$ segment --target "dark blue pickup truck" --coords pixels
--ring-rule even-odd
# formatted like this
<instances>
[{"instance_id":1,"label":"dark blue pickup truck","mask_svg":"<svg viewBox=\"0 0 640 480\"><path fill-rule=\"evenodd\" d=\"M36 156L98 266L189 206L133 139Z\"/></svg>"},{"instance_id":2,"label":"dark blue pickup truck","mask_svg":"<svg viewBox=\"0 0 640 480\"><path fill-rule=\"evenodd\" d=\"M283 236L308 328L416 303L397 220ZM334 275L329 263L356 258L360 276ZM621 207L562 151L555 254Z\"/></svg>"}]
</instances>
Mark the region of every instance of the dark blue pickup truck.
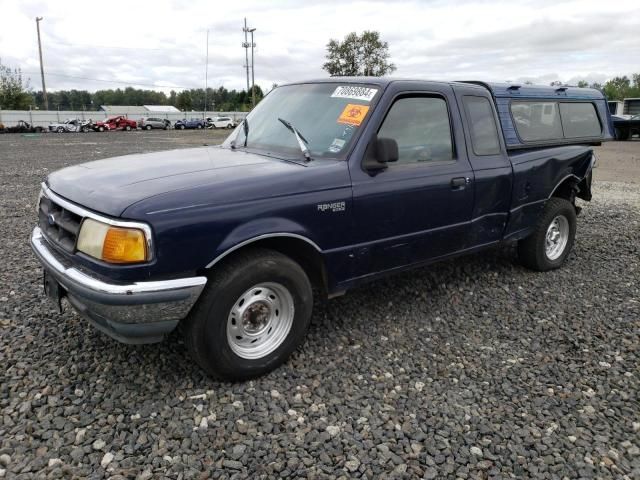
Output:
<instances>
[{"instance_id":1,"label":"dark blue pickup truck","mask_svg":"<svg viewBox=\"0 0 640 480\"><path fill-rule=\"evenodd\" d=\"M572 247L576 233L577 197L590 201L594 154L591 146L612 138L612 125L605 98L598 90L473 82L449 83L371 78L335 78L276 87L219 146L126 156L76 165L50 174L42 185L38 222L30 241L45 270L45 291L58 303L64 297L97 328L124 343L158 342L182 321L187 345L196 361L211 375L238 380L262 374L282 363L303 339L310 321L314 295L334 297L368 280L515 240L522 264L539 272L560 267Z\"/></svg>"}]
</instances>

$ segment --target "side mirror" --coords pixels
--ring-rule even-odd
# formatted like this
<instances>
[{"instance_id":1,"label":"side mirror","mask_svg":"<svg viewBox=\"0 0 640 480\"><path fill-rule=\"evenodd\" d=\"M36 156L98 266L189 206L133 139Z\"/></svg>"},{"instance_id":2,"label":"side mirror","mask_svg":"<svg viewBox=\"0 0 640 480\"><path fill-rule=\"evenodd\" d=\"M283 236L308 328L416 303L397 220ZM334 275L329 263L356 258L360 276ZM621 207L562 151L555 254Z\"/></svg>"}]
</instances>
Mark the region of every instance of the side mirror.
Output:
<instances>
[{"instance_id":1,"label":"side mirror","mask_svg":"<svg viewBox=\"0 0 640 480\"><path fill-rule=\"evenodd\" d=\"M398 145L396 140L391 138L376 138L376 158L380 163L385 164L390 162L394 162L398 161L399 157L399 150Z\"/></svg>"},{"instance_id":2,"label":"side mirror","mask_svg":"<svg viewBox=\"0 0 640 480\"><path fill-rule=\"evenodd\" d=\"M380 138L376 137L370 143L365 154L365 158L363 162L363 166L365 170L369 171L372 175L387 168L387 163L398 161L399 157L399 151L397 141L391 138Z\"/></svg>"}]
</instances>

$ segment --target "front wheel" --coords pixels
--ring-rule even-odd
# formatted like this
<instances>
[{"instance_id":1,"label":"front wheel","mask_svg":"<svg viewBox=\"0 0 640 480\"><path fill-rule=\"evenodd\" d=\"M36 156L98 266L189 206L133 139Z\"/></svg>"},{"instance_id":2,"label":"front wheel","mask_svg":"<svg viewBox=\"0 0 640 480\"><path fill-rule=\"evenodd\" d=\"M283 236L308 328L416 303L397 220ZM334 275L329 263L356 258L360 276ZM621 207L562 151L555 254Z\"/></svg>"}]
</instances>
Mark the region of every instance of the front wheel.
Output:
<instances>
[{"instance_id":1,"label":"front wheel","mask_svg":"<svg viewBox=\"0 0 640 480\"><path fill-rule=\"evenodd\" d=\"M301 342L309 326L313 302L313 297L309 279L301 267L290 258L277 252L263 249L255 249L238 255L216 270L198 302L186 320L185 331L185 342L192 356L209 375L230 380L242 380L262 375L282 364Z\"/></svg>"},{"instance_id":2,"label":"front wheel","mask_svg":"<svg viewBox=\"0 0 640 480\"><path fill-rule=\"evenodd\" d=\"M152 127L151 125L147 125L146 124L145 129L149 131L150 129L151 131Z\"/></svg>"},{"instance_id":3,"label":"front wheel","mask_svg":"<svg viewBox=\"0 0 640 480\"><path fill-rule=\"evenodd\" d=\"M575 238L577 220L575 208L572 203L565 199L553 197L547 201L543 212L532 234L518 243L518 252L521 263L528 268L539 271L546 271L558 268L563 264L572 248Z\"/></svg>"},{"instance_id":4,"label":"front wheel","mask_svg":"<svg viewBox=\"0 0 640 480\"><path fill-rule=\"evenodd\" d=\"M130 131L131 130L131 126L129 125L127 125L123 128L127 131Z\"/></svg>"}]
</instances>

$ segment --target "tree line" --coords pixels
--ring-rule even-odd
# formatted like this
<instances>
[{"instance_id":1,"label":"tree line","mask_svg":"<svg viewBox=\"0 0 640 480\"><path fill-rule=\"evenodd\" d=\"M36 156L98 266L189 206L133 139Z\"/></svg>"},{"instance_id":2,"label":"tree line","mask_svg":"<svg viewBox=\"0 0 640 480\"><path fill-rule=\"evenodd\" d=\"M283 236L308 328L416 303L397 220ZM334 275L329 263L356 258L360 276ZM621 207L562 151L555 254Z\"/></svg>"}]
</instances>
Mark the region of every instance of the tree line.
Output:
<instances>
[{"instance_id":1,"label":"tree line","mask_svg":"<svg viewBox=\"0 0 640 480\"><path fill-rule=\"evenodd\" d=\"M76 89L51 91L47 92L49 109L98 111L101 105L129 105L133 106L150 105L171 105L183 111L250 111L252 104L252 92L244 90L229 90L222 86L218 88L207 88L205 109L205 92L204 88L184 90L177 92L173 90L167 96L164 92L130 87L113 89L98 90L94 92ZM29 79L24 79L20 69L13 69L0 63L0 108L7 110L45 109L44 96L42 91L32 91ZM260 86L255 85L256 103L264 97L264 93Z\"/></svg>"},{"instance_id":2,"label":"tree line","mask_svg":"<svg viewBox=\"0 0 640 480\"><path fill-rule=\"evenodd\" d=\"M61 90L48 92L49 109L72 110L98 110L101 105L129 105L133 106L148 105L171 105L182 111L205 111L205 92L204 88L184 90L177 92L173 90L167 95L161 91L127 87L114 89L98 90L94 92L83 90ZM251 109L251 91L239 90L229 90L222 86L216 89L207 87L206 98L206 111L247 111ZM44 99L41 90L33 93L33 106L40 109L44 109ZM256 103L263 98L265 92L256 84Z\"/></svg>"}]
</instances>

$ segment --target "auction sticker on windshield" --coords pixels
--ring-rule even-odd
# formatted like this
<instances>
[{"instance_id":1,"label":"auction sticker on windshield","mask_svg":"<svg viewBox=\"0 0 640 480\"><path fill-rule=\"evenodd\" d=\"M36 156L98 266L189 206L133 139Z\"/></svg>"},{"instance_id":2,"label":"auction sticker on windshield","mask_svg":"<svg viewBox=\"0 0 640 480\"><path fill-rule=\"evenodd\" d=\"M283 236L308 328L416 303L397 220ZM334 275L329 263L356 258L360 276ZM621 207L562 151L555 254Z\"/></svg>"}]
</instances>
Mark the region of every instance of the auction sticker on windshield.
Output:
<instances>
[{"instance_id":1,"label":"auction sticker on windshield","mask_svg":"<svg viewBox=\"0 0 640 480\"><path fill-rule=\"evenodd\" d=\"M359 86L338 86L331 96L333 98L344 98L356 100L360 100L370 102L378 91L378 89Z\"/></svg>"},{"instance_id":2,"label":"auction sticker on windshield","mask_svg":"<svg viewBox=\"0 0 640 480\"><path fill-rule=\"evenodd\" d=\"M362 123L370 107L368 106L353 104L347 104L337 120L338 123L347 124L358 126Z\"/></svg>"}]
</instances>

